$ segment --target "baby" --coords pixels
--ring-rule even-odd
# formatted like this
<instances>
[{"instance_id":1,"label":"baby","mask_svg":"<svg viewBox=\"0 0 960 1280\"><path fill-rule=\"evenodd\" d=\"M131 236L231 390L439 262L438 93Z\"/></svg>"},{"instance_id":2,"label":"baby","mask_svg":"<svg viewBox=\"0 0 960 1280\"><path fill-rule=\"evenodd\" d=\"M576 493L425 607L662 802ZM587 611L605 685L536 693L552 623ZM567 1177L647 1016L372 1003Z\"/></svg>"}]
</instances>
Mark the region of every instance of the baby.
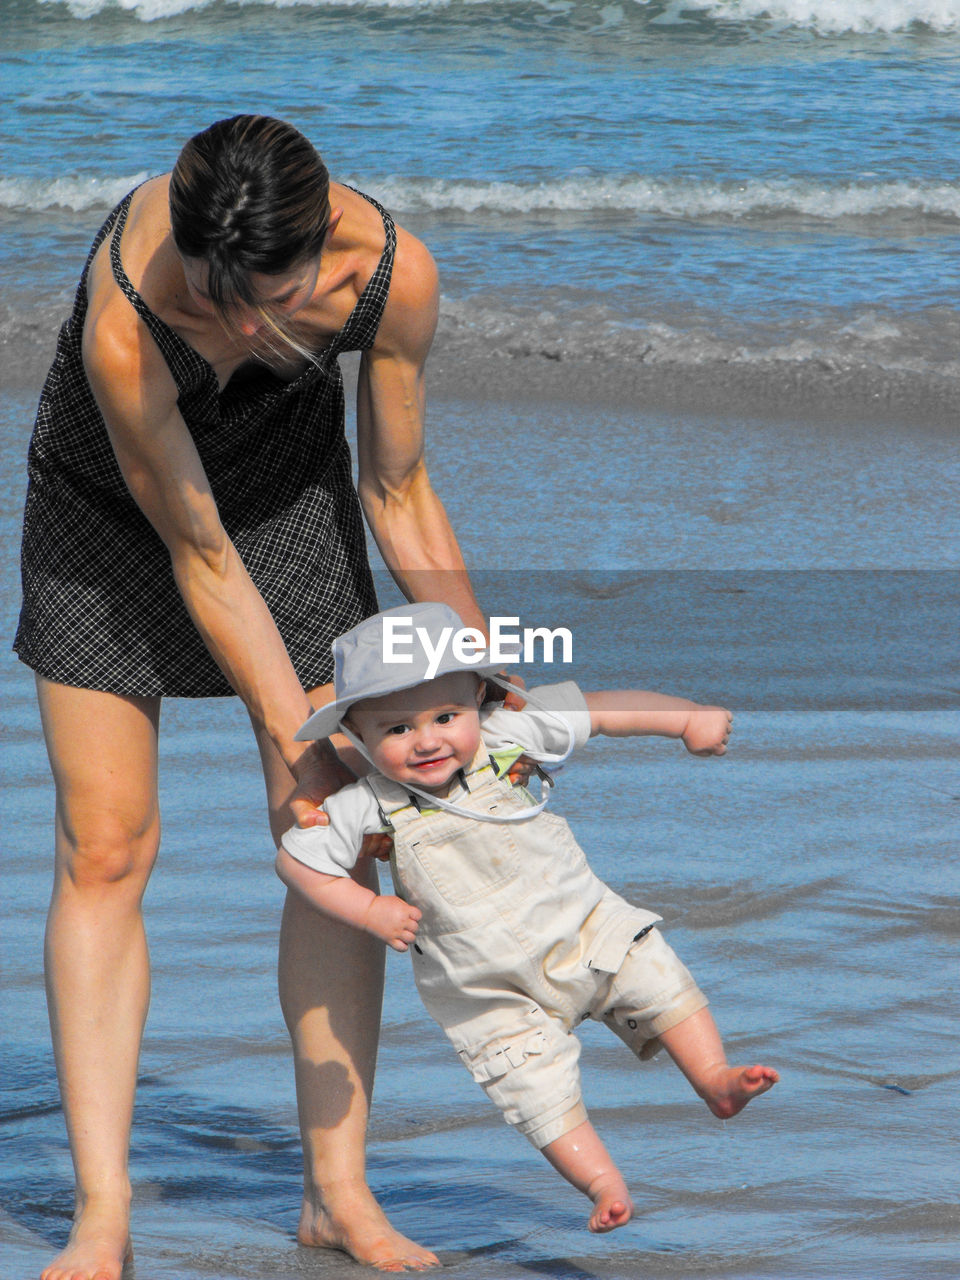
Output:
<instances>
[{"instance_id":1,"label":"baby","mask_svg":"<svg viewBox=\"0 0 960 1280\"><path fill-rule=\"evenodd\" d=\"M690 753L723 755L733 722L727 710L664 695L635 691L583 693L571 682L522 692L527 704L520 712L484 702L485 678L503 684L494 666L446 651L438 661L441 638L463 626L447 606L421 603L378 614L334 642L335 700L312 715L297 737L325 738L339 728L374 767L371 773L325 800L330 825L290 830L283 838L276 866L281 879L321 911L371 933L399 952L412 947L414 974L424 1005L449 1037L465 1066L503 1113L593 1205L589 1229L604 1232L627 1223L634 1209L625 1183L589 1120L581 1098L575 1025L589 1016L607 1025L642 1059L664 1047L714 1114L727 1119L778 1081L777 1072L763 1065L729 1066L704 994L654 926L661 918L622 899L592 873L567 824L505 776L521 754L536 762L558 763L595 733L616 736L651 734L680 738ZM393 835L392 872L397 895L377 895L350 877L365 835L382 830ZM402 661L386 661L384 619L408 619L420 645Z\"/></svg>"}]
</instances>

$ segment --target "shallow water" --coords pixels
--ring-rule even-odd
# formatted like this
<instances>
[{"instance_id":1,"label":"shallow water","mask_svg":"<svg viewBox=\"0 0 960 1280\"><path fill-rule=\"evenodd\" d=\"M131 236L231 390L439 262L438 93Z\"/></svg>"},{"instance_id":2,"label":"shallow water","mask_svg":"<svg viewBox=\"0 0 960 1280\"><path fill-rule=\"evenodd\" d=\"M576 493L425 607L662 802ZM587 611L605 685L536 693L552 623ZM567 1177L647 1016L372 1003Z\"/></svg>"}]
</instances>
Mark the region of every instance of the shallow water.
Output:
<instances>
[{"instance_id":1,"label":"shallow water","mask_svg":"<svg viewBox=\"0 0 960 1280\"><path fill-rule=\"evenodd\" d=\"M378 196L437 255L443 290L440 342L477 351L607 360L610 380L635 360L654 372L722 365L841 370L869 395L900 374L957 383L956 252L960 210L955 94L960 49L958 0L756 0L625 1L573 0L303 0L2 0L0 132L6 141L0 169L0 338L11 346L13 375L48 338L96 228L116 200L147 175L168 170L186 137L217 118L245 109L286 116L316 140L334 175Z\"/></svg>"},{"instance_id":2,"label":"shallow water","mask_svg":"<svg viewBox=\"0 0 960 1280\"><path fill-rule=\"evenodd\" d=\"M882 507L859 523L834 510L836 477L819 464L824 452L800 448L774 506L748 505L739 524L698 524L674 490L666 417L633 426L649 443L631 520L599 503L595 520L543 484L503 484L495 539L487 504L471 502L456 480L475 460L438 438L434 468L475 564L480 593L490 611L574 632L574 671L587 688L635 682L722 700L735 709L734 748L724 761L691 760L672 743L598 741L562 771L555 805L569 817L599 873L625 894L662 912L672 942L706 988L733 1058L769 1060L783 1071L782 1085L732 1123L715 1122L667 1061L639 1066L601 1027L584 1029L583 1086L595 1120L628 1175L639 1209L634 1224L608 1238L585 1232L585 1206L494 1113L420 1009L405 959L391 955L370 1150L371 1182L400 1227L437 1247L448 1270L466 1280L631 1280L632 1276L907 1277L956 1275L957 1212L952 1192L960 1102L954 972L960 925L955 859L960 781L957 744L959 574L955 570L955 511L932 496L913 523ZM291 1075L273 979L280 890L274 878L246 716L234 702L168 702L163 718L164 846L146 905L156 975L133 1142L138 1275L155 1280L354 1275L352 1263L294 1246L299 1164ZM31 1276L67 1230L71 1177L47 1043L39 968L51 798L28 673L12 660L2 667L5 849L0 1016L4 1030L0 1252L10 1277ZM720 420L699 423L714 486L735 495L743 461L728 437L760 428ZM900 463L885 428L861 442L873 491L893 493ZM537 444L568 427L554 412L517 408ZM594 452L595 488L617 492L623 459ZM938 440L909 436L917 474L936 472ZM2 526L4 569L12 569L17 512L11 507ZM846 499L856 507L868 490L850 461ZM482 408L449 404L437 411L465 423ZM618 425L601 417L583 425L609 436ZM812 568L793 567L801 541ZM687 425L673 421L679 457ZM644 553L664 568L644 573ZM541 664L546 679L568 672Z\"/></svg>"}]
</instances>

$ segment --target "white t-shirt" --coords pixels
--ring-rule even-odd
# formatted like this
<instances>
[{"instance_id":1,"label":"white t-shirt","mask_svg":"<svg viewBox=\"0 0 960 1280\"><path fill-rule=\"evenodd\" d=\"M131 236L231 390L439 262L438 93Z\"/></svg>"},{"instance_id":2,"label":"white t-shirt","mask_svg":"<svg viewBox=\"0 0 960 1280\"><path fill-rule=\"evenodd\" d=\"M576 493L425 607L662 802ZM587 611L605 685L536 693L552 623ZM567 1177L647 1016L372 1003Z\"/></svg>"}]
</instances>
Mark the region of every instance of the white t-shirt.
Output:
<instances>
[{"instance_id":1,"label":"white t-shirt","mask_svg":"<svg viewBox=\"0 0 960 1280\"><path fill-rule=\"evenodd\" d=\"M569 746L571 732L575 748L582 746L590 737L590 714L582 693L573 681L533 688L530 692L546 709L538 708L529 703L520 711L507 710L497 703L480 709L481 738L491 755L518 749L535 760L548 759L564 753ZM385 829L378 804L370 788L360 781L348 785L327 798L323 806L330 819L329 825L309 828L293 827L282 836L282 847L293 857L307 866L329 875L346 876L356 863L364 836Z\"/></svg>"}]
</instances>

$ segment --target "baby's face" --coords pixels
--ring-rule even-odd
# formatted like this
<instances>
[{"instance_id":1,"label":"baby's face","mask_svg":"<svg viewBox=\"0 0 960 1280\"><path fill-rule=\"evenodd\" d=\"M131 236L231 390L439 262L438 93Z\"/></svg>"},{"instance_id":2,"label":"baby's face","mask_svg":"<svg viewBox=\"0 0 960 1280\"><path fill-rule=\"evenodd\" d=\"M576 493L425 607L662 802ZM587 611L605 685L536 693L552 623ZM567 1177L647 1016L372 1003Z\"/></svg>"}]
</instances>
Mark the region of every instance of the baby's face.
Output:
<instances>
[{"instance_id":1,"label":"baby's face","mask_svg":"<svg viewBox=\"0 0 960 1280\"><path fill-rule=\"evenodd\" d=\"M432 793L443 794L458 771L470 764L480 742L479 708L483 687L475 675L466 672L448 674L437 679L384 697L364 700L350 710L348 722L362 740L376 767L387 777L400 783L408 783Z\"/></svg>"}]
</instances>

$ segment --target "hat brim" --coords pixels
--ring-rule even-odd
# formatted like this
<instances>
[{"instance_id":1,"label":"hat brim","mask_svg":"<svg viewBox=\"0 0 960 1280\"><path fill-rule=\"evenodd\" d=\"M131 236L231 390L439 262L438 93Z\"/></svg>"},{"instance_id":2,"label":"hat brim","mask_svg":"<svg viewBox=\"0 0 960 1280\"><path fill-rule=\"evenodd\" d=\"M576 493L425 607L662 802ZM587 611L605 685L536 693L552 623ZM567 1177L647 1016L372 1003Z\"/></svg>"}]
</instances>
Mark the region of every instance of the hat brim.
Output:
<instances>
[{"instance_id":1,"label":"hat brim","mask_svg":"<svg viewBox=\"0 0 960 1280\"><path fill-rule=\"evenodd\" d=\"M494 665L485 664L473 665L462 664L441 669L428 681L419 678L406 681L400 680L390 688L374 693L336 700L326 704L311 715L294 735L294 741L310 741L329 737L340 729L342 720L353 706L369 698L388 696L453 673L463 673L474 674L483 679L495 678L503 671L505 663L501 662Z\"/></svg>"}]
</instances>

